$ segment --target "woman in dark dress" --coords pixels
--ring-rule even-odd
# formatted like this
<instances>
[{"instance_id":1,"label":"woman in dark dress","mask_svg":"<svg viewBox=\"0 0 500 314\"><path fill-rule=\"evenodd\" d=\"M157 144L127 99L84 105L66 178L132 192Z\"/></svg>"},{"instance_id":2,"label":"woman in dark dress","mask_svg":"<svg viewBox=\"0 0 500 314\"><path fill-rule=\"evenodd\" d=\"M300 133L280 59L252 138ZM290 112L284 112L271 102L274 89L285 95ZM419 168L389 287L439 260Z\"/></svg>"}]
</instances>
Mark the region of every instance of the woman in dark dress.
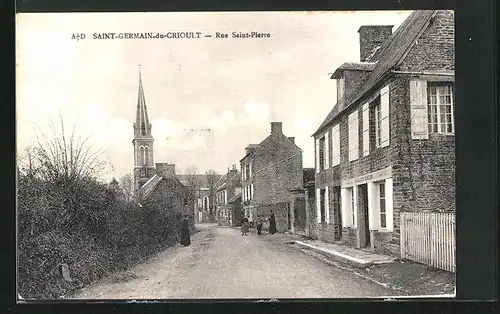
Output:
<instances>
[{"instance_id":1,"label":"woman in dark dress","mask_svg":"<svg viewBox=\"0 0 500 314\"><path fill-rule=\"evenodd\" d=\"M182 221L181 226L181 235L180 244L184 246L189 246L191 242L190 241L189 225L189 221L187 215L185 215Z\"/></svg>"},{"instance_id":2,"label":"woman in dark dress","mask_svg":"<svg viewBox=\"0 0 500 314\"><path fill-rule=\"evenodd\" d=\"M270 211L269 226L269 233L271 234L275 234L276 232L276 227L275 216L272 210Z\"/></svg>"}]
</instances>

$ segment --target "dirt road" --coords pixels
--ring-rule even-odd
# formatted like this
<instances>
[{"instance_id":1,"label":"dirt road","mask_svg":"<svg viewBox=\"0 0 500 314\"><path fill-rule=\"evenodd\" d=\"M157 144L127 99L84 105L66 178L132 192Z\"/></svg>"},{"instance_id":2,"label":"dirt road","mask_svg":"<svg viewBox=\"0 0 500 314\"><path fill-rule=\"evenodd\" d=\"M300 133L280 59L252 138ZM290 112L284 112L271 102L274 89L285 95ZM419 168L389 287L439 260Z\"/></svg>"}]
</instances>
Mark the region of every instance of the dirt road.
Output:
<instances>
[{"instance_id":1,"label":"dirt road","mask_svg":"<svg viewBox=\"0 0 500 314\"><path fill-rule=\"evenodd\" d=\"M256 299L372 297L393 296L394 292L372 282L359 277L348 271L331 266L316 258L284 244L279 235L266 235L260 237L253 233L243 237L238 229L217 227L216 225L199 225L201 231L191 236L192 244L188 247L172 247L154 257L148 261L126 272L113 276L83 290L73 298L82 299L164 299L249 298Z\"/></svg>"}]
</instances>

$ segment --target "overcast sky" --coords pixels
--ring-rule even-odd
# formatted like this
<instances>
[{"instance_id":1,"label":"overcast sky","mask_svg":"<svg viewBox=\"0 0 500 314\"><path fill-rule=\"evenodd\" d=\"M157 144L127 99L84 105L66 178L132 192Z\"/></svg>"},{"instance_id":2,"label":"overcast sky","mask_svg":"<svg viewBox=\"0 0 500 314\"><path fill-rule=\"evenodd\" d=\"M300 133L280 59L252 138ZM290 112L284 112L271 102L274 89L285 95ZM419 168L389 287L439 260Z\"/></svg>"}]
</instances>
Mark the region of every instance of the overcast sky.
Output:
<instances>
[{"instance_id":1,"label":"overcast sky","mask_svg":"<svg viewBox=\"0 0 500 314\"><path fill-rule=\"evenodd\" d=\"M408 15L410 11L362 12L345 12L163 13L77 13L17 14L17 134L18 152L33 144L36 133L46 130L50 119L58 121L61 113L67 128L77 125L78 134L91 134L91 146L105 151L105 156L115 167L106 177L120 177L133 170L133 133L138 87L138 64L141 64L146 103L154 137L154 161L175 163L179 174L189 165L195 165L200 173L211 168L223 174L233 163L238 166L248 143L258 144L270 133L270 121L282 121L285 136L295 136L297 145L302 148L304 167L314 167L314 143L311 136L335 103L335 83L328 75L344 62L359 61L359 40L357 30L362 25L395 25L394 31ZM271 34L271 38L259 39L142 39L92 40L92 33L191 31L207 34L256 31ZM70 39L73 33L86 33L87 39L78 41Z\"/></svg>"}]
</instances>

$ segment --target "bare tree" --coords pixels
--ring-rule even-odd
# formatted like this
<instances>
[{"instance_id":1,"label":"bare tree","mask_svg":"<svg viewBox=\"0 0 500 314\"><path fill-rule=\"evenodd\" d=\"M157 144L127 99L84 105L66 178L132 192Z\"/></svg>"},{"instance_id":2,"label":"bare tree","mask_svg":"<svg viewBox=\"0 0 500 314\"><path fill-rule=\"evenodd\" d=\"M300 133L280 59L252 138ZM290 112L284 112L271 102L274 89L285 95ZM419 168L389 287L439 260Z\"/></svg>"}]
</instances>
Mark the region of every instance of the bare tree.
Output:
<instances>
[{"instance_id":1,"label":"bare tree","mask_svg":"<svg viewBox=\"0 0 500 314\"><path fill-rule=\"evenodd\" d=\"M41 131L37 132L35 145L25 151L25 156L19 161L21 173L41 180L54 182L60 180L73 181L84 178L97 178L106 170L109 165L103 158L103 152L99 150L94 150L88 143L90 136L83 137L76 134L76 126L69 135L65 133L64 121L61 115L60 120L60 131L50 119L53 134L49 135Z\"/></svg>"},{"instance_id":2,"label":"bare tree","mask_svg":"<svg viewBox=\"0 0 500 314\"><path fill-rule=\"evenodd\" d=\"M198 170L196 166L192 165L191 165L186 168L185 172L186 176L186 180L187 180L189 185L188 187L189 191L189 195L191 199L192 202L196 201L196 200L198 196L197 194L200 187L200 185L197 179L197 172Z\"/></svg>"},{"instance_id":3,"label":"bare tree","mask_svg":"<svg viewBox=\"0 0 500 314\"><path fill-rule=\"evenodd\" d=\"M125 197L125 200L128 202L132 200L134 195L134 187L132 175L128 173L124 175L124 176L120 178L119 183Z\"/></svg>"},{"instance_id":4,"label":"bare tree","mask_svg":"<svg viewBox=\"0 0 500 314\"><path fill-rule=\"evenodd\" d=\"M210 208L210 212L212 213L214 208L215 202L215 185L220 177L220 175L215 172L215 171L211 169L207 171L206 170L205 174L209 190Z\"/></svg>"}]
</instances>

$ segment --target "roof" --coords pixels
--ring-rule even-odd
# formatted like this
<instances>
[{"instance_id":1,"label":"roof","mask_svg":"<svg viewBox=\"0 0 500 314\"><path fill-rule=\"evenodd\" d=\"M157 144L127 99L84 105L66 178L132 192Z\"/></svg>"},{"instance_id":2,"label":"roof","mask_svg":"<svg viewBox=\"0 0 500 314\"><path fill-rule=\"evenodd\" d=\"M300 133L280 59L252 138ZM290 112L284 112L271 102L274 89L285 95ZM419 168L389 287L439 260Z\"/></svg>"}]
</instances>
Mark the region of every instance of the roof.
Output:
<instances>
[{"instance_id":1,"label":"roof","mask_svg":"<svg viewBox=\"0 0 500 314\"><path fill-rule=\"evenodd\" d=\"M248 146L247 147L247 148L251 146L250 145L252 145L252 146L251 148L259 149L263 143L264 143L270 139L271 138L271 134L269 134L261 143L257 144L251 144ZM288 137L282 133L281 132L281 136L283 136L288 141L295 146L298 150L302 151L302 149L292 140ZM247 154L239 161L241 162L246 158L254 152L251 152Z\"/></svg>"},{"instance_id":2,"label":"roof","mask_svg":"<svg viewBox=\"0 0 500 314\"><path fill-rule=\"evenodd\" d=\"M221 177L215 186L217 191L221 190L227 187L229 182L229 184L239 183L238 182L241 174L238 172L237 171L234 175L228 178L228 175L231 173L227 173ZM232 186L238 186L238 184L236 184Z\"/></svg>"},{"instance_id":3,"label":"roof","mask_svg":"<svg viewBox=\"0 0 500 314\"><path fill-rule=\"evenodd\" d=\"M189 180L191 177L200 188L208 188L209 186L208 179L207 181L207 176L204 174L197 174L193 175L183 174L177 174L176 177L184 186L189 186ZM217 180L219 179L221 175L217 174L213 175L217 176Z\"/></svg>"},{"instance_id":4,"label":"roof","mask_svg":"<svg viewBox=\"0 0 500 314\"><path fill-rule=\"evenodd\" d=\"M376 64L377 63L371 62L356 62L358 63L350 62L346 62L348 63L344 63L332 74L331 79L338 78L339 78L341 73L345 70L366 71L371 71L375 68Z\"/></svg>"},{"instance_id":5,"label":"roof","mask_svg":"<svg viewBox=\"0 0 500 314\"><path fill-rule=\"evenodd\" d=\"M244 149L254 149L258 147L260 145L258 144L248 144L248 146ZM251 152L246 153L244 157L241 160L240 158L240 162L244 160L247 156L248 156L253 152L249 151Z\"/></svg>"},{"instance_id":6,"label":"roof","mask_svg":"<svg viewBox=\"0 0 500 314\"><path fill-rule=\"evenodd\" d=\"M156 174L146 182L139 190L139 194L143 199L148 197L154 190L157 185L162 179L162 177Z\"/></svg>"},{"instance_id":7,"label":"roof","mask_svg":"<svg viewBox=\"0 0 500 314\"><path fill-rule=\"evenodd\" d=\"M241 192L239 193L234 196L234 197L229 200L228 199L228 203L232 203L236 201L237 201L238 198L242 199L241 198Z\"/></svg>"},{"instance_id":8,"label":"roof","mask_svg":"<svg viewBox=\"0 0 500 314\"><path fill-rule=\"evenodd\" d=\"M437 11L433 10L419 10L411 13L410 15L382 45L373 56L371 61L378 61L372 72L368 74L359 88L354 88L352 94L346 95L346 99L342 99L335 105L317 130L313 135L314 136L321 132L327 126L342 112L362 98L369 92L384 82L391 70L401 63L404 59L408 51L413 45L415 41L427 27L432 17Z\"/></svg>"}]
</instances>

